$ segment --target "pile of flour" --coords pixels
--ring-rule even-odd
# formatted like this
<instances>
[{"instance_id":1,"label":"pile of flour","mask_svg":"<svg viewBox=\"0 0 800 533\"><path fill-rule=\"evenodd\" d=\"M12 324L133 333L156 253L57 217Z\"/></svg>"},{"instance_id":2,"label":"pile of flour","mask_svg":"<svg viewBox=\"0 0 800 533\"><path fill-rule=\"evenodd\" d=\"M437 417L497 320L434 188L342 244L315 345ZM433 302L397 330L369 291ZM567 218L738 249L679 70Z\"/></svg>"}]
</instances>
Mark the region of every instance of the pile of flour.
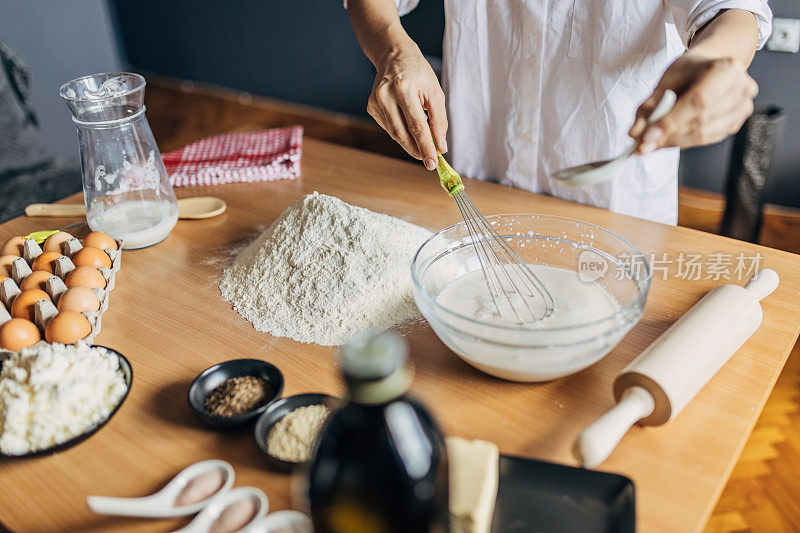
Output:
<instances>
[{"instance_id":1,"label":"pile of flour","mask_svg":"<svg viewBox=\"0 0 800 533\"><path fill-rule=\"evenodd\" d=\"M402 321L419 316L411 291L410 263L416 250L432 234L425 229L392 217L347 204L337 198L315 192L296 201L258 238L236 257L235 261L223 274L220 286L223 297L259 331L300 341L332 346L345 344L354 337L369 331L382 331Z\"/></svg>"}]
</instances>

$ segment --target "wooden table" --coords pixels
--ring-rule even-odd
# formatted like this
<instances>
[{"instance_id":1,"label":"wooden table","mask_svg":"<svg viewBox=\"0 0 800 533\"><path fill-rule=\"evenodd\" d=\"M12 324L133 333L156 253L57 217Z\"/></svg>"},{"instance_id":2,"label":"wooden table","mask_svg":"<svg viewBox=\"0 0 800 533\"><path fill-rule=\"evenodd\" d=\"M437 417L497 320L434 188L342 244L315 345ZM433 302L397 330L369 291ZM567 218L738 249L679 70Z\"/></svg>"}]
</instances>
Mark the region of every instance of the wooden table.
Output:
<instances>
[{"instance_id":1,"label":"wooden table","mask_svg":"<svg viewBox=\"0 0 800 533\"><path fill-rule=\"evenodd\" d=\"M213 194L225 198L230 209L222 216L204 221L180 221L166 242L146 250L126 252L98 341L127 355L134 368L133 388L125 405L105 428L82 444L57 455L33 460L0 460L0 522L15 531L164 531L182 525L183 521L143 521L94 516L86 510L85 499L88 494L131 496L149 494L187 464L212 457L227 460L236 467L237 485L253 485L266 490L274 510L290 507L290 477L268 469L249 429L223 433L203 427L186 405L187 384L202 370L218 362L241 357L257 357L278 365L286 378L285 395L313 391L342 394L332 349L257 333L221 297L216 283L231 251L257 235L299 196L315 190L437 230L459 220L459 212L432 175L416 165L306 138L302 180L178 189L178 196ZM488 183L468 181L467 188L484 213L535 212L563 215L593 222L621 234L644 251L676 257L681 253L762 254L761 266L775 269L781 275L781 287L764 301L764 324L675 421L660 427L634 428L600 469L626 474L636 482L639 531L696 531L702 529L797 336L800 322L797 303L800 290L800 256L682 228L670 227ZM670 273L668 280L654 279L643 319L605 359L578 374L541 385L504 382L475 371L449 351L425 324L416 325L409 336L417 374L412 390L432 409L446 433L497 441L502 452L574 465L569 447L580 430L612 405L611 383L614 375L713 286L721 282L680 280ZM74 220L19 218L0 226L0 241L35 230L66 225Z\"/></svg>"}]
</instances>

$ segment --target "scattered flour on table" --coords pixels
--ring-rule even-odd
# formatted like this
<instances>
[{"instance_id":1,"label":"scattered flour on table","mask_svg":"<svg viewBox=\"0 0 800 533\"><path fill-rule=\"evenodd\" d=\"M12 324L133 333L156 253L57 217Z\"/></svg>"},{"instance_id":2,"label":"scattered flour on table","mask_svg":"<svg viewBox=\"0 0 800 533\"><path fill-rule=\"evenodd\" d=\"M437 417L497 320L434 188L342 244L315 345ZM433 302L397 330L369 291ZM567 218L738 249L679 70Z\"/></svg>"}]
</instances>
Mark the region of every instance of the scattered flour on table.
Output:
<instances>
[{"instance_id":1,"label":"scattered flour on table","mask_svg":"<svg viewBox=\"0 0 800 533\"><path fill-rule=\"evenodd\" d=\"M428 230L395 218L350 205L334 197L314 192L296 201L255 241L237 256L233 264L224 271L220 285L223 297L259 331L300 341L332 346L346 344L351 338L370 331L382 331L400 322L418 317L419 313L413 299L410 266L415 251L431 234Z\"/></svg>"}]
</instances>

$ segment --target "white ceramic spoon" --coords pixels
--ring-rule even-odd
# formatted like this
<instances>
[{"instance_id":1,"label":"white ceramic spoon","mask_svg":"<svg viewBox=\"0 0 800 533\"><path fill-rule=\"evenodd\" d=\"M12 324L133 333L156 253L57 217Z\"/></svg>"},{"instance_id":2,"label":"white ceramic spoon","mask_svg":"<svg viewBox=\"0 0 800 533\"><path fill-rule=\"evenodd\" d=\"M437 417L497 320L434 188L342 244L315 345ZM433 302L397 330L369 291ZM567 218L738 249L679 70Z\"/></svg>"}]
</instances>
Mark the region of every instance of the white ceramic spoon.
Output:
<instances>
[{"instance_id":1,"label":"white ceramic spoon","mask_svg":"<svg viewBox=\"0 0 800 533\"><path fill-rule=\"evenodd\" d=\"M238 487L213 498L189 524L173 533L208 533L213 530L232 531L245 531L267 514L269 506L268 498L261 490L254 487Z\"/></svg>"},{"instance_id":2,"label":"white ceramic spoon","mask_svg":"<svg viewBox=\"0 0 800 533\"><path fill-rule=\"evenodd\" d=\"M233 485L235 476L233 468L229 463L219 460L208 460L191 465L180 472L160 491L152 495L138 498L121 498L97 496L87 496L87 505L94 513L151 518L163 518L184 516L196 514L216 496L228 492ZM188 502L181 505L181 501Z\"/></svg>"},{"instance_id":3,"label":"white ceramic spoon","mask_svg":"<svg viewBox=\"0 0 800 533\"><path fill-rule=\"evenodd\" d=\"M635 142L631 147L618 157L613 159L593 162L560 170L553 174L552 178L562 184L573 186L584 186L596 184L611 180L615 178L638 146ZM676 93L671 90L667 90L647 120L647 124L652 124L667 114L673 107L677 98Z\"/></svg>"},{"instance_id":4,"label":"white ceramic spoon","mask_svg":"<svg viewBox=\"0 0 800 533\"><path fill-rule=\"evenodd\" d=\"M252 523L243 533L268 533L288 531L295 533L313 533L313 527L311 519L306 515L300 512L291 510L285 510L268 514L267 516Z\"/></svg>"}]
</instances>

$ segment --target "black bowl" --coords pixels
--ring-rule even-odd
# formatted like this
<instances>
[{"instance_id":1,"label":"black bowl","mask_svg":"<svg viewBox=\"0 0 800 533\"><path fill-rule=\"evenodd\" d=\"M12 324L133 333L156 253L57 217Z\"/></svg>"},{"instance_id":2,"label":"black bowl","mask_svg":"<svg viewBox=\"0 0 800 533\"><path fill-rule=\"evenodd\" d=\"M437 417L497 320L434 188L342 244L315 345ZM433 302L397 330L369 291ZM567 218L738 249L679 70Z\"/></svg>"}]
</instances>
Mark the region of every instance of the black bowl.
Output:
<instances>
[{"instance_id":1,"label":"black bowl","mask_svg":"<svg viewBox=\"0 0 800 533\"><path fill-rule=\"evenodd\" d=\"M280 398L283 389L284 381L282 373L273 364L257 359L237 359L220 363L207 369L194 379L188 390L188 402L191 408L207 423L213 427L220 428L229 428L246 424L252 421L262 413L274 402ZM225 417L210 414L206 412L204 403L207 396L217 387L229 378L241 376L254 376L262 378L272 390L272 395L260 406L241 415Z\"/></svg>"},{"instance_id":2,"label":"black bowl","mask_svg":"<svg viewBox=\"0 0 800 533\"><path fill-rule=\"evenodd\" d=\"M325 394L317 393L307 393L288 397L274 403L261 416L255 426L255 440L259 447L265 455L270 465L279 470L290 471L295 467L302 464L282 460L270 454L267 443L267 438L272 427L287 414L300 407L322 404L326 405L333 410L340 406L341 400Z\"/></svg>"},{"instance_id":3,"label":"black bowl","mask_svg":"<svg viewBox=\"0 0 800 533\"><path fill-rule=\"evenodd\" d=\"M93 345L93 347L103 348L117 356L119 360L119 368L123 374L123 378L127 387L125 392L118 403L105 419L97 423L79 435L59 444L43 449L20 455L7 455L0 452L0 457L5 457L14 459L29 458L40 456L53 454L65 450L82 442L101 429L114 416L126 399L132 386L133 374L132 368L129 361L120 353L108 347L97 345Z\"/></svg>"}]
</instances>

